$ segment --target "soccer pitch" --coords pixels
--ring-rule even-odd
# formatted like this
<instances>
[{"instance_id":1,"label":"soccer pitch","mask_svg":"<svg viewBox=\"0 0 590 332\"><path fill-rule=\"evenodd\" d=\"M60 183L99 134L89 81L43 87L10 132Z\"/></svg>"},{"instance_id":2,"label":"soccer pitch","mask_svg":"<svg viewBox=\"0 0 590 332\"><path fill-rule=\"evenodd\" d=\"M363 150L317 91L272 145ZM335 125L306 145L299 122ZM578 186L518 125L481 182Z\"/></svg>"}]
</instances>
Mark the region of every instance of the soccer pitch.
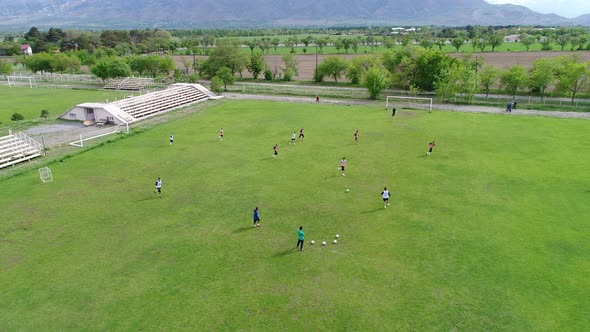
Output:
<instances>
[{"instance_id":1,"label":"soccer pitch","mask_svg":"<svg viewBox=\"0 0 590 332\"><path fill-rule=\"evenodd\" d=\"M400 111L394 120L382 107L284 103L253 101L223 101L189 117L173 121L50 165L55 182L42 184L36 170L1 181L0 264L0 330L238 330L253 331L348 330L369 331L400 330L583 330L590 326L590 244L588 237L590 182L587 137L590 121L445 112ZM305 228L305 251L295 250L299 225ZM384 209L380 194L385 185L393 194L390 207ZM305 127L305 141L289 145L291 133ZM252 209L260 208L261 228L252 228ZM162 199L153 194L156 177L162 177ZM349 160L345 177L337 170L342 156ZM436 139L435 153L426 157L427 143ZM272 146L279 143L279 158L272 158ZM226 130L223 143L217 138L220 127ZM353 143L353 132L359 129L359 143ZM174 132L175 144L168 145L169 133ZM337 245L331 244L335 234L341 234Z\"/></svg>"},{"instance_id":2,"label":"soccer pitch","mask_svg":"<svg viewBox=\"0 0 590 332\"><path fill-rule=\"evenodd\" d=\"M24 116L25 120L29 120L39 118L41 111L45 109L50 112L50 117L55 118L77 104L85 102L105 102L108 100L113 101L136 93L132 92L128 92L101 90L80 90L57 88L53 89L47 88L11 87L0 85L0 121L5 126L9 126L10 122L10 116L14 113L19 113Z\"/></svg>"}]
</instances>

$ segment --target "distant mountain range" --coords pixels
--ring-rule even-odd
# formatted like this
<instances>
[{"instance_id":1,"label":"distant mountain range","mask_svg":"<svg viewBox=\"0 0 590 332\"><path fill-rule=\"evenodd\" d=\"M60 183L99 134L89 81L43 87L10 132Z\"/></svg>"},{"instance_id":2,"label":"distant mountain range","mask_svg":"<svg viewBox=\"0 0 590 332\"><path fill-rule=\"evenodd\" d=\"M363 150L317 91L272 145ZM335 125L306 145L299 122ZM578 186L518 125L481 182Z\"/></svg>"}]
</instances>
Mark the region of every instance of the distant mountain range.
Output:
<instances>
[{"instance_id":1,"label":"distant mountain range","mask_svg":"<svg viewBox=\"0 0 590 332\"><path fill-rule=\"evenodd\" d=\"M574 19L569 19L553 14L540 14L522 6L512 5L491 5L482 0L191 0L11 0L2 2L0 13L0 30L25 30L32 26L43 28L49 27L99 29L231 27L300 26L371 25L442 25L448 26L483 25L590 25L590 14L580 16Z\"/></svg>"}]
</instances>

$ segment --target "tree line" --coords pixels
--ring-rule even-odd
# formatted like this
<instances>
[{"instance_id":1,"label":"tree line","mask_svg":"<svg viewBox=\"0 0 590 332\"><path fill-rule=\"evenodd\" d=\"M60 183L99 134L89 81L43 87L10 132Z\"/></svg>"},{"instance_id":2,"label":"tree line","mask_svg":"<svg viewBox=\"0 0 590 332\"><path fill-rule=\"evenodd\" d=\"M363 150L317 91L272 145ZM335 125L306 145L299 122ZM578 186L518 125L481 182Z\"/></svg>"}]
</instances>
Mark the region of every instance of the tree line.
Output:
<instances>
[{"instance_id":1,"label":"tree line","mask_svg":"<svg viewBox=\"0 0 590 332\"><path fill-rule=\"evenodd\" d=\"M151 29L141 30L65 31L59 28L50 28L46 32L32 26L24 35L5 35L0 46L0 54L11 55L21 54L20 45L27 43L31 46L34 53L58 51L62 52L84 50L91 53L106 49L120 56L133 54L168 53L181 50L187 54L207 54L210 49L228 39L241 37L241 47L247 47L253 52L256 48L267 54L272 48L276 52L278 47L287 47L293 54L298 46L303 53L323 53L325 46L335 47L338 53L358 52L360 46L392 48L396 46L419 45L425 48L437 47L441 50L450 44L458 52L470 47L469 51L493 51L504 42L505 35L517 35L517 40L527 51L536 43L540 44L542 50L551 50L557 48L564 50L590 50L590 34L588 29L579 27L545 28L501 27L480 27L469 26L461 28L446 28L422 27L412 31L395 34L387 27L369 28L284 29L224 29L168 30Z\"/></svg>"}]
</instances>

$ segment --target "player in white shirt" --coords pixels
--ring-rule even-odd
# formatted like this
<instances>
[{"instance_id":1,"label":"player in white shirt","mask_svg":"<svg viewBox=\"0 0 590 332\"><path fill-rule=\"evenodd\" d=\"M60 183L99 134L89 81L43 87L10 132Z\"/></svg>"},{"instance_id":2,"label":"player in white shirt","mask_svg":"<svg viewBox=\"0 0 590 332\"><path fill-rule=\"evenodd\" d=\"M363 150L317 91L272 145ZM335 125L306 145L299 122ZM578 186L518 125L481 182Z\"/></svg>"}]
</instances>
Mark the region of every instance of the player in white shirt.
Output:
<instances>
[{"instance_id":1,"label":"player in white shirt","mask_svg":"<svg viewBox=\"0 0 590 332\"><path fill-rule=\"evenodd\" d=\"M294 144L295 146L296 142L296 132L294 131L291 136L291 140L290 144Z\"/></svg>"},{"instance_id":2,"label":"player in white shirt","mask_svg":"<svg viewBox=\"0 0 590 332\"><path fill-rule=\"evenodd\" d=\"M162 182L160 177L158 177L157 181L155 183L155 188L154 193L157 193L161 199L162 195L161 194Z\"/></svg>"},{"instance_id":3,"label":"player in white shirt","mask_svg":"<svg viewBox=\"0 0 590 332\"><path fill-rule=\"evenodd\" d=\"M172 132L169 137L170 146L171 145L174 143L174 136Z\"/></svg>"},{"instance_id":4,"label":"player in white shirt","mask_svg":"<svg viewBox=\"0 0 590 332\"><path fill-rule=\"evenodd\" d=\"M384 189L382 193L381 193L384 204L384 208L387 208L388 205L390 205L388 200L391 196L391 194L387 189L385 186Z\"/></svg>"}]
</instances>

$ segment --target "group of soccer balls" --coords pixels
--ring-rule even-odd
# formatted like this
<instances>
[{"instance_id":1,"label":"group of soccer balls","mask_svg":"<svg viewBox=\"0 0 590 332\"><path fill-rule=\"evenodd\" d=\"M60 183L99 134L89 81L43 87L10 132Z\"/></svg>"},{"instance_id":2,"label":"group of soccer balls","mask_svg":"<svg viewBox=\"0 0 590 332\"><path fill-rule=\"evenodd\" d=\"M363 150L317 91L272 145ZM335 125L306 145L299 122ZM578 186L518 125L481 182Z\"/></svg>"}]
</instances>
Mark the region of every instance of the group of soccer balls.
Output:
<instances>
[{"instance_id":1,"label":"group of soccer balls","mask_svg":"<svg viewBox=\"0 0 590 332\"><path fill-rule=\"evenodd\" d=\"M335 238L337 238L332 241L333 244L337 244L338 241L336 240L340 237L338 233L337 235L336 233ZM327 242L326 241L322 241L321 244L323 246L327 245ZM315 244L315 242L316 241L312 240L310 242L311 245Z\"/></svg>"}]
</instances>

